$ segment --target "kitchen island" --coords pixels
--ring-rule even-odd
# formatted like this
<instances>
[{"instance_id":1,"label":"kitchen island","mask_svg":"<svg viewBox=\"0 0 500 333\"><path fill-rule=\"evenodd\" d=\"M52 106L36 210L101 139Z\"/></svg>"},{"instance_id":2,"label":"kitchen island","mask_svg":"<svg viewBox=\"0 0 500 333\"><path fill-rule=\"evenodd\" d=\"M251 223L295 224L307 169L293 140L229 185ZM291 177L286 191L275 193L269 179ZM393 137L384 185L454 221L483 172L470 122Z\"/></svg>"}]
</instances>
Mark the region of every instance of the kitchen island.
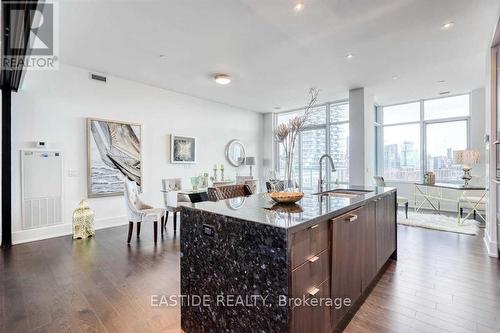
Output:
<instances>
[{"instance_id":1,"label":"kitchen island","mask_svg":"<svg viewBox=\"0 0 500 333\"><path fill-rule=\"evenodd\" d=\"M397 259L396 243L396 189L380 187L370 188L349 187L349 189L338 188L320 195L307 195L296 205L276 205L264 194L213 202L187 204L181 208L181 293L184 297L181 309L181 326L186 333L205 332L312 332L317 333L339 331L345 326L369 292L389 259Z\"/></svg>"}]
</instances>

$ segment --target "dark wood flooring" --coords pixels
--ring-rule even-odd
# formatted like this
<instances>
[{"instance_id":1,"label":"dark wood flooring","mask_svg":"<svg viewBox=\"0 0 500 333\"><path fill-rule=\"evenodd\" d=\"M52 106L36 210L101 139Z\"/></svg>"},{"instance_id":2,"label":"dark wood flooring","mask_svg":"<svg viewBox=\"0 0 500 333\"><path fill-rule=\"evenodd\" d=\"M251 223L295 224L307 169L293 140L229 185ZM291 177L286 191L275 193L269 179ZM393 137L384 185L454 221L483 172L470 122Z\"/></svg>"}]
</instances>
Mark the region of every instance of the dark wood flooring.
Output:
<instances>
[{"instance_id":1,"label":"dark wood flooring","mask_svg":"<svg viewBox=\"0 0 500 333\"><path fill-rule=\"evenodd\" d=\"M129 247L126 243L127 226L98 231L95 239L72 241L70 236L14 246L9 251L3 251L0 260L0 332L118 332L180 332L180 307L150 307L150 295L174 295L179 293L179 241L172 231L173 224L169 223L168 231L158 246L153 246L153 236L149 226L143 226L140 242L133 238ZM500 265L496 259L487 257L481 235L476 237L400 226L398 230L398 263L392 263L347 328L346 332L500 332Z\"/></svg>"}]
</instances>

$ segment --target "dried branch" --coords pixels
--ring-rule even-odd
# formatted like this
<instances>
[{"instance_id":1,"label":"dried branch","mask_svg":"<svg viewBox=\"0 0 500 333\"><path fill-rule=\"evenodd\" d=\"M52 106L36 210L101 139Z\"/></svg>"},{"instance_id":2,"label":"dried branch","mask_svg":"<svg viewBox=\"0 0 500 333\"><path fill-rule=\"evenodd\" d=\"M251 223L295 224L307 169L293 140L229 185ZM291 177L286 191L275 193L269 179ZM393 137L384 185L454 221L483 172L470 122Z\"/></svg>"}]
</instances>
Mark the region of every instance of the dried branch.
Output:
<instances>
[{"instance_id":1,"label":"dried branch","mask_svg":"<svg viewBox=\"0 0 500 333\"><path fill-rule=\"evenodd\" d=\"M315 111L314 109L318 100L319 89L315 88L309 88L309 94L310 98L303 115L294 117L286 124L281 124L274 130L274 139L283 146L286 159L286 166L285 170L288 180L291 180L291 176L293 169L293 161L295 145L299 134L309 125L312 116Z\"/></svg>"}]
</instances>

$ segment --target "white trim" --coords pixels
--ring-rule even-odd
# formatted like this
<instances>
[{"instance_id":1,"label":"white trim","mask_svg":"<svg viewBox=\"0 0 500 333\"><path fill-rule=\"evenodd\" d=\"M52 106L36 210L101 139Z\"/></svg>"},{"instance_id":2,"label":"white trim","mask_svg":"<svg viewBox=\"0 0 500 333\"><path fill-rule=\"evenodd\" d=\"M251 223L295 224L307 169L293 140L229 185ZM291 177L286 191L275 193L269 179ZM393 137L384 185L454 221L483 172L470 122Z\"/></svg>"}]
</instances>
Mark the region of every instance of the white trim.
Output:
<instances>
[{"instance_id":1,"label":"white trim","mask_svg":"<svg viewBox=\"0 0 500 333\"><path fill-rule=\"evenodd\" d=\"M490 239L489 235L486 231L485 234L483 238L488 254L491 257L497 258L498 256L497 244L494 240Z\"/></svg>"},{"instance_id":2,"label":"white trim","mask_svg":"<svg viewBox=\"0 0 500 333\"><path fill-rule=\"evenodd\" d=\"M60 225L51 226L37 229L28 230L24 230L13 232L13 244L18 244L42 240L63 236L72 235L72 224L64 224ZM114 217L96 220L94 224L96 230L104 229L118 226L127 225L128 221L126 216L117 216L119 217Z\"/></svg>"}]
</instances>

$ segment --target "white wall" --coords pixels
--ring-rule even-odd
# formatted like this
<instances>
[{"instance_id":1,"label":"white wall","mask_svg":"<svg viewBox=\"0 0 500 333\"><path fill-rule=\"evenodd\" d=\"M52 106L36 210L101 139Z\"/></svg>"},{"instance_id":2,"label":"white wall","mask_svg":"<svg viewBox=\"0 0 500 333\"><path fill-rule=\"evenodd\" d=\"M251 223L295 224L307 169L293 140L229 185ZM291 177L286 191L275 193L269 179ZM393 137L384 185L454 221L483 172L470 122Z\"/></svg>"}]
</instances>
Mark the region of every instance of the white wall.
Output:
<instances>
[{"instance_id":1,"label":"white wall","mask_svg":"<svg viewBox=\"0 0 500 333\"><path fill-rule=\"evenodd\" d=\"M470 149L479 150L481 155L481 161L479 165L475 165L472 170L473 180L470 182L485 185L486 183L485 166L485 162L487 158L484 140L484 135L486 134L485 123L485 88L482 88L471 91L471 98L470 143ZM409 205L414 206L414 187L413 183L404 183L388 182L388 186L396 186L398 189L398 195L406 197L410 199ZM449 202L442 202L442 210L456 211L456 205ZM443 193L446 198L456 198L456 193L452 191L447 191Z\"/></svg>"},{"instance_id":2,"label":"white wall","mask_svg":"<svg viewBox=\"0 0 500 333\"><path fill-rule=\"evenodd\" d=\"M13 239L15 243L70 233L72 212L82 198L86 198L87 166L86 118L91 117L143 123L143 169L144 199L153 205L163 207L161 191L161 178L183 177L183 187L190 188L189 177L205 172L211 175L213 164L225 164L227 176L233 179L237 170L229 166L224 153L227 142L236 138L245 143L248 156L256 156L258 163L254 172L259 176L261 169L263 115L117 78L110 77L107 84L89 80L89 74L87 70L61 64L59 71L34 71L27 73L22 90L13 95L13 139ZM64 188L65 194L64 225L30 231L21 231L20 149L32 147L33 141L46 140L51 148L63 150L64 156ZM90 205L96 214L96 228L127 223L124 199L120 197L90 199ZM194 165L170 165L169 137L171 133L194 136L198 139L198 163ZM69 177L69 169L77 171L77 176ZM240 174L249 174L248 167L243 167Z\"/></svg>"}]
</instances>

